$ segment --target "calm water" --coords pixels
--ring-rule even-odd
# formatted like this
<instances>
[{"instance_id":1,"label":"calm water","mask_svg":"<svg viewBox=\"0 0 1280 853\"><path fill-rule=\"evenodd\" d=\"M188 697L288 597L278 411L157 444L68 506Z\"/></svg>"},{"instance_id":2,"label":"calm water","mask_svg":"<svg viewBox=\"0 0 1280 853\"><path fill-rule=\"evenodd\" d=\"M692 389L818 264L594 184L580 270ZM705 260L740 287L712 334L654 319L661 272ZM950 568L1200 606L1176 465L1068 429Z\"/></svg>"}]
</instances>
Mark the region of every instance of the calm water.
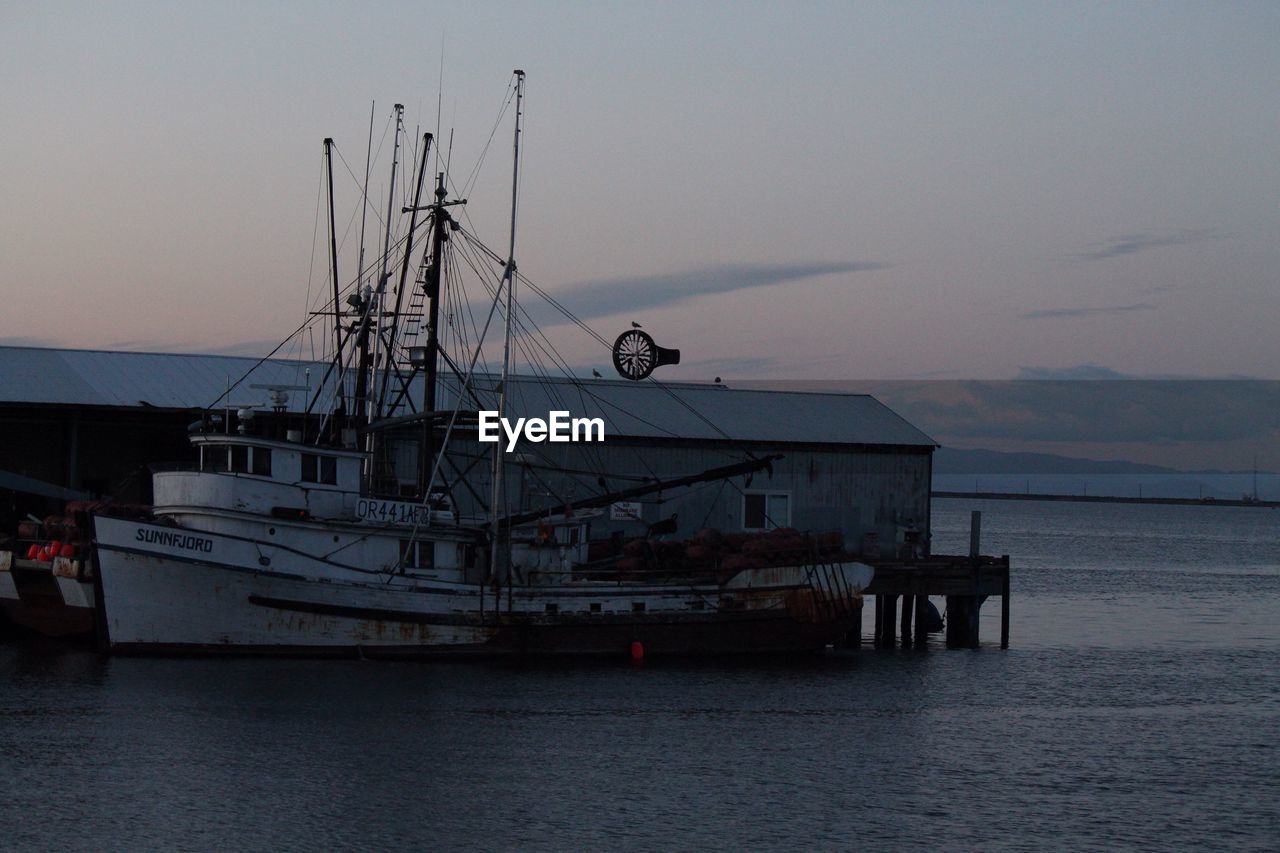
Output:
<instances>
[{"instance_id":1,"label":"calm water","mask_svg":"<svg viewBox=\"0 0 1280 853\"><path fill-rule=\"evenodd\" d=\"M875 652L789 663L518 666L325 661L111 660L55 647L0 646L0 846L8 848L246 848L411 847L442 849L722 848L789 849L1201 848L1276 849L1280 830L1280 512L1246 509L941 501L934 517L936 550L966 551L970 508L984 509L984 552L1014 555L1013 648L972 651ZM998 640L998 605L984 611L983 639Z\"/></svg>"}]
</instances>

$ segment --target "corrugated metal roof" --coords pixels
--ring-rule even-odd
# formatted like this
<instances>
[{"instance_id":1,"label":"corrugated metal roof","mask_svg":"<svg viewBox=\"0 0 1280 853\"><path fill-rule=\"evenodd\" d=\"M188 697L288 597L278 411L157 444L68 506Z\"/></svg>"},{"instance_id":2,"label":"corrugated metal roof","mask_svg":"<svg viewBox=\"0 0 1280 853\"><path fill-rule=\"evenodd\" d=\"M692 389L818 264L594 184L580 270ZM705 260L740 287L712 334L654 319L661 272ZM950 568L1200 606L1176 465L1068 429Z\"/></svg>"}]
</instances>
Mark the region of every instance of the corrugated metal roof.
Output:
<instances>
[{"instance_id":1,"label":"corrugated metal roof","mask_svg":"<svg viewBox=\"0 0 1280 853\"><path fill-rule=\"evenodd\" d=\"M508 401L510 416L545 417L552 410L568 410L573 417L599 417L605 420L606 435L652 438L672 438L790 443L933 446L936 442L869 395L731 389L721 385L562 379L544 380L522 377L511 379ZM267 393L250 385L292 385L317 387L328 369L323 363L224 356L0 347L0 403L32 403L122 407L203 408L218 400L232 383L239 382L228 398L232 403L267 402ZM496 409L496 378L482 375L475 380L478 397ZM445 409L456 399L456 388L445 383L439 406ZM288 408L300 412L306 405L307 394L293 393ZM421 400L420 382L412 394L413 399Z\"/></svg>"},{"instance_id":2,"label":"corrugated metal roof","mask_svg":"<svg viewBox=\"0 0 1280 853\"><path fill-rule=\"evenodd\" d=\"M318 386L326 365L295 361L269 360L259 364L259 359L249 357L32 348L0 346L0 402L61 404L122 407L199 408L212 404L234 383L245 378L230 396L233 403L265 401L266 393L250 388L250 384ZM301 392L290 401L290 410L300 411L306 406Z\"/></svg>"},{"instance_id":3,"label":"corrugated metal roof","mask_svg":"<svg viewBox=\"0 0 1280 853\"><path fill-rule=\"evenodd\" d=\"M870 395L743 390L707 384L584 380L575 385L568 382L544 383L522 379L511 382L512 411L542 417L552 410L569 410L574 417L602 417L606 422L606 435L741 441L928 446L935 442Z\"/></svg>"}]
</instances>

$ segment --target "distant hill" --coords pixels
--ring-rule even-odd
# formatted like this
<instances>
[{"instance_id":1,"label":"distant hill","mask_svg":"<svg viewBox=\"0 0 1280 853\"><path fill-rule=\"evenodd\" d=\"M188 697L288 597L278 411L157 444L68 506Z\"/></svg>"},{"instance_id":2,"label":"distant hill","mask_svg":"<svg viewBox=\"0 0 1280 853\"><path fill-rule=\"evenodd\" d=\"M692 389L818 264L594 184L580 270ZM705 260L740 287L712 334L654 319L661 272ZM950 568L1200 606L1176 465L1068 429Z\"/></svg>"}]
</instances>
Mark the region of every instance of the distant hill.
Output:
<instances>
[{"instance_id":1,"label":"distant hill","mask_svg":"<svg viewBox=\"0 0 1280 853\"><path fill-rule=\"evenodd\" d=\"M1176 474L1185 472L1166 467L1123 461L1093 460L1037 453L1003 452L979 449L967 450L943 447L935 451L933 469L936 474L947 475L1020 474Z\"/></svg>"}]
</instances>

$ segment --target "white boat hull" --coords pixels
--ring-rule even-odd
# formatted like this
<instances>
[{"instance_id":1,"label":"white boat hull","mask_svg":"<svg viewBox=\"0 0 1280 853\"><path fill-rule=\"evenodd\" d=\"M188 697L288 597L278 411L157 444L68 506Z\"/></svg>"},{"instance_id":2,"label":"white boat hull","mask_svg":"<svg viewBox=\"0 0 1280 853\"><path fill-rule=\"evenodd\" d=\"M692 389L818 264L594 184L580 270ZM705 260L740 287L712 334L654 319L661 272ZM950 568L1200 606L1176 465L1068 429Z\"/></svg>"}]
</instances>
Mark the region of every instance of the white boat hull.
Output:
<instances>
[{"instance_id":1,"label":"white boat hull","mask_svg":"<svg viewBox=\"0 0 1280 853\"><path fill-rule=\"evenodd\" d=\"M271 544L140 521L98 517L95 522L107 639L113 650L127 652L335 653L436 655L459 654L626 654L632 642L641 641L649 653L783 652L820 649L858 626L861 590L871 581L872 568L855 562L745 570L721 584L684 585L579 581L495 587L344 567L294 551L262 557Z\"/></svg>"}]
</instances>

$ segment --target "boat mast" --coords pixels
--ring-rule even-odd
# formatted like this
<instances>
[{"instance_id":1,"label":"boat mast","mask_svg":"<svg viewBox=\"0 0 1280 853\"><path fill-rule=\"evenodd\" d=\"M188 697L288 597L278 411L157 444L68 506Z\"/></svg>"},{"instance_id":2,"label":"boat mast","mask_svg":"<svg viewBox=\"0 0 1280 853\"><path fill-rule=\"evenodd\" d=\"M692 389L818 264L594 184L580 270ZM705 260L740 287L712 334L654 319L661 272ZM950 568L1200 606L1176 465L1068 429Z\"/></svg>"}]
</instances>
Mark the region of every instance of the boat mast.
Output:
<instances>
[{"instance_id":1,"label":"boat mast","mask_svg":"<svg viewBox=\"0 0 1280 853\"><path fill-rule=\"evenodd\" d=\"M330 245L330 274L332 278L335 344L334 357L335 364L341 364L342 336L342 320L340 306L340 288L338 274L336 235L334 212L334 189L332 161L333 138L324 138L324 147L328 184L328 218Z\"/></svg>"},{"instance_id":2,"label":"boat mast","mask_svg":"<svg viewBox=\"0 0 1280 853\"><path fill-rule=\"evenodd\" d=\"M438 370L438 332L439 298L443 273L443 249L447 236L447 228L452 227L452 219L446 209L445 199L447 195L444 172L438 172L435 193L435 203L432 207L433 227L431 249L431 261L425 279L425 288L427 300L427 334L425 367L424 412L431 412L436 410ZM433 423L427 419L424 434L422 459L423 497L427 497L431 464L435 454Z\"/></svg>"},{"instance_id":3,"label":"boat mast","mask_svg":"<svg viewBox=\"0 0 1280 853\"><path fill-rule=\"evenodd\" d=\"M357 271L357 301L354 306L359 317L357 336L358 360L354 413L358 417L367 418L367 395L369 364L369 332L371 301L370 288L363 284L364 274L365 240L368 203L368 183L371 164L371 145L376 103L372 101L366 155L366 167L362 192L361 224Z\"/></svg>"},{"instance_id":4,"label":"boat mast","mask_svg":"<svg viewBox=\"0 0 1280 853\"><path fill-rule=\"evenodd\" d=\"M373 362L375 368L380 365L382 345L383 297L389 274L388 267L395 195L395 184L400 137L402 126L403 105L398 103L394 105L395 119L390 185L385 222L384 248L381 257L381 267L377 286L374 297L376 304L375 336ZM368 406L367 421L372 423L374 413L381 414L382 399L379 395L375 408L371 400Z\"/></svg>"},{"instance_id":5,"label":"boat mast","mask_svg":"<svg viewBox=\"0 0 1280 853\"><path fill-rule=\"evenodd\" d=\"M418 212L421 208L421 197L426 165L433 136L430 132L423 134L423 148L417 178L414 199L412 207L402 208L402 212L410 212L409 228L405 240L404 251L397 289L395 307L387 343L387 358L384 366L379 396L379 418L384 414L381 410L391 372L396 369L394 363L396 333L398 328L406 281L411 260L414 233L416 229Z\"/></svg>"},{"instance_id":6,"label":"boat mast","mask_svg":"<svg viewBox=\"0 0 1280 853\"><path fill-rule=\"evenodd\" d=\"M510 235L508 260L504 272L503 282L506 286L506 301L503 361L498 394L498 418L505 416L506 393L510 367L510 356L513 319L516 263L514 258L519 180L520 146L520 137L522 126L522 105L525 73L517 68L514 72L516 79L516 102L513 150L513 172ZM493 521L492 525L490 571L495 573L498 568L499 542L501 535L499 527L499 505L501 500L503 514L505 514L505 496L502 489L502 451L499 443L494 446L492 477L491 513Z\"/></svg>"}]
</instances>

